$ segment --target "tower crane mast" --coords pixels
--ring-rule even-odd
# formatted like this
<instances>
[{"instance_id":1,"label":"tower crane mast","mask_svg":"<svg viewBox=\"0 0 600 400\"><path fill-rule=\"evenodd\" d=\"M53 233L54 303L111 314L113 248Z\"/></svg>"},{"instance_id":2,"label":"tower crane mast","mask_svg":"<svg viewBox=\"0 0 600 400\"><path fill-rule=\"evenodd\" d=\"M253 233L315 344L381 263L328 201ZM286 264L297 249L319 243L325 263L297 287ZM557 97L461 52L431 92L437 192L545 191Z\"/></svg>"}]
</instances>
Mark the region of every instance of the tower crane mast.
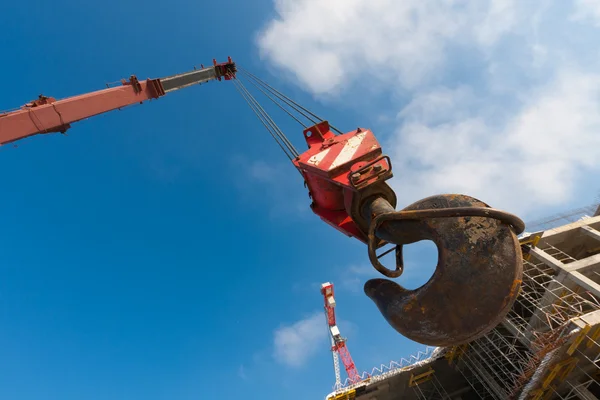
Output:
<instances>
[{"instance_id":1,"label":"tower crane mast","mask_svg":"<svg viewBox=\"0 0 600 400\"><path fill-rule=\"evenodd\" d=\"M339 373L339 368L336 364L337 360L335 353L337 353L341 359L350 381L353 384L358 383L361 379L350 353L346 345L346 338L342 337L339 329L336 324L335 309L336 304L334 294L333 283L326 282L321 285L321 293L324 297L324 308L327 322L332 343L332 352L334 352L334 367L336 374L336 387L341 384Z\"/></svg>"}]
</instances>

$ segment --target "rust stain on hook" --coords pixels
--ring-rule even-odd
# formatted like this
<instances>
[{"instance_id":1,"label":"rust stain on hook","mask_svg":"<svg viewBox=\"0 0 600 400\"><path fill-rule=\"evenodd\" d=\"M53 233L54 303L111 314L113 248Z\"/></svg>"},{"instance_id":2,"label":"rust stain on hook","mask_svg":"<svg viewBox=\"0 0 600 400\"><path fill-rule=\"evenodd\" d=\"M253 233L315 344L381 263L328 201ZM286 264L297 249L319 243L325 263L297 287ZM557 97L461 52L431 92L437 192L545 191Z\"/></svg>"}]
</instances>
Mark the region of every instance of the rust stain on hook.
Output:
<instances>
[{"instance_id":1,"label":"rust stain on hook","mask_svg":"<svg viewBox=\"0 0 600 400\"><path fill-rule=\"evenodd\" d=\"M487 204L468 196L452 194L429 197L413 204L398 213L385 200L378 198L366 203L362 215L373 216L368 236L371 244L377 238L396 244L396 270L390 270L381 265L374 256L373 245L369 246L369 256L376 269L389 278L400 276L403 270L402 246L424 240L431 240L436 244L438 251L438 264L433 275L427 283L414 290L409 290L388 279L374 279L367 281L364 288L365 292L373 301L391 326L406 337L420 343L437 346L453 346L469 342L487 333L502 320L510 309L519 292L522 278L522 254L516 234L524 229L522 221L515 216L490 208Z\"/></svg>"}]
</instances>

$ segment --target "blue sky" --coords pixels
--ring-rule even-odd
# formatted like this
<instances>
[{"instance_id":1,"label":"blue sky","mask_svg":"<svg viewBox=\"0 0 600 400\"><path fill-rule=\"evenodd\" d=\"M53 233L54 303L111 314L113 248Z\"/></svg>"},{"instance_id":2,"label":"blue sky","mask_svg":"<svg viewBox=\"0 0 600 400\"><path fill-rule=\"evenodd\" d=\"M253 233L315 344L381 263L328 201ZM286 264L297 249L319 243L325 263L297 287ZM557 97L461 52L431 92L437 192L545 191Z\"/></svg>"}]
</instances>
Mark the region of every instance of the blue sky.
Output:
<instances>
[{"instance_id":1,"label":"blue sky","mask_svg":"<svg viewBox=\"0 0 600 400\"><path fill-rule=\"evenodd\" d=\"M321 398L330 391L334 379L318 284L330 280L336 285L340 326L359 370L368 370L424 348L394 333L362 292L362 282L378 275L369 267L365 247L331 229L308 211L309 201L298 175L229 82L216 82L175 92L157 101L76 123L67 135L38 136L0 149L4 191L0 261L0 399L186 399L211 398L290 399ZM0 109L14 108L42 94L59 98L90 91L135 73L140 78L165 76L228 56L341 128L372 127L395 162L394 185L402 205L434 193L460 191L529 218L591 203L597 192L600 92L597 47L600 6L590 1L547 1L534 8L512 0L465 1L442 7L434 1L292 0L244 2L228 0L218 3L111 1L95 3L62 0L5 4L0 19L5 58L0 69L4 78ZM398 281L412 288L424 283L433 271L435 257L431 246L420 244L407 248L407 272ZM299 128L279 113L272 112L298 149L304 149Z\"/></svg>"}]
</instances>

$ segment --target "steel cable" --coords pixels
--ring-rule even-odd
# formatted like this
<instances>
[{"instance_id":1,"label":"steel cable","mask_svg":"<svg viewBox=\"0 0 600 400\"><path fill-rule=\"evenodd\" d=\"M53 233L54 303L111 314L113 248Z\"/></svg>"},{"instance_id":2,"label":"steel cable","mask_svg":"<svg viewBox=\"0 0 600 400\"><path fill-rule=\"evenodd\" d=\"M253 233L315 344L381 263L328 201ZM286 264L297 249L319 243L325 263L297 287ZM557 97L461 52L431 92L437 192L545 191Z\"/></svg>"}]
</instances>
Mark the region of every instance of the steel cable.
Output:
<instances>
[{"instance_id":1,"label":"steel cable","mask_svg":"<svg viewBox=\"0 0 600 400\"><path fill-rule=\"evenodd\" d=\"M250 83L254 85L256 87L275 104L285 112L292 118L302 126L307 129L307 125L305 124L296 117L275 100L263 89L256 83L250 79ZM307 118L308 119L314 124L315 122Z\"/></svg>"},{"instance_id":2,"label":"steel cable","mask_svg":"<svg viewBox=\"0 0 600 400\"><path fill-rule=\"evenodd\" d=\"M272 90L267 89L272 93L279 99L289 106L295 111L301 115L313 124L316 124L322 119L316 118L320 120L318 121L312 118L308 115L303 112L300 107L294 105L295 102L286 99L286 96L281 96L276 93ZM239 71L244 73L248 76L254 81L261 85L261 86L265 87L268 85L258 78L245 71Z\"/></svg>"},{"instance_id":3,"label":"steel cable","mask_svg":"<svg viewBox=\"0 0 600 400\"><path fill-rule=\"evenodd\" d=\"M285 102L292 107L298 112L302 114L306 118L308 119L314 124L318 123L313 120L305 114L299 110L302 110L309 114L313 117L320 121L324 120L289 97L279 91L253 74L241 67L238 67L239 71L245 74L267 89L272 93ZM344 133L332 125L329 126L335 131L340 134ZM290 105L290 101L292 104L294 105Z\"/></svg>"},{"instance_id":4,"label":"steel cable","mask_svg":"<svg viewBox=\"0 0 600 400\"><path fill-rule=\"evenodd\" d=\"M274 129L277 135L283 142L294 158L299 156L299 154L291 142L289 141L284 133L278 126L265 110L245 86L242 81L238 79L237 81L242 89L250 98L254 103L256 107Z\"/></svg>"},{"instance_id":5,"label":"steel cable","mask_svg":"<svg viewBox=\"0 0 600 400\"><path fill-rule=\"evenodd\" d=\"M254 103L255 99L245 89L241 83L237 79L233 79L234 85L238 91L267 130L291 162L293 157L289 154L289 149L281 143L278 139L277 133L273 131L273 128L269 126L268 120L262 115Z\"/></svg>"}]
</instances>

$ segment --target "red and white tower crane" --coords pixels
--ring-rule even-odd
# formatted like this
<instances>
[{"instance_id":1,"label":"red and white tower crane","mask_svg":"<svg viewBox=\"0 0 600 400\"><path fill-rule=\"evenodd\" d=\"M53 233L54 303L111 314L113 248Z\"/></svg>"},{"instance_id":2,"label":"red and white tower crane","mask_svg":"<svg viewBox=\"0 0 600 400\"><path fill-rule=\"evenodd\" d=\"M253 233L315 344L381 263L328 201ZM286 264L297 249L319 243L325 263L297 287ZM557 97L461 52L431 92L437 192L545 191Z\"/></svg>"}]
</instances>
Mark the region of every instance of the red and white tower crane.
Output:
<instances>
[{"instance_id":1,"label":"red and white tower crane","mask_svg":"<svg viewBox=\"0 0 600 400\"><path fill-rule=\"evenodd\" d=\"M335 389L341 388L341 380L338 356L341 358L348 376L349 380L352 384L358 383L361 379L346 344L346 339L341 336L339 329L336 324L335 309L336 304L334 296L334 289L332 283L326 282L321 285L321 292L324 297L324 308L332 345L331 349L332 351L336 380Z\"/></svg>"}]
</instances>

